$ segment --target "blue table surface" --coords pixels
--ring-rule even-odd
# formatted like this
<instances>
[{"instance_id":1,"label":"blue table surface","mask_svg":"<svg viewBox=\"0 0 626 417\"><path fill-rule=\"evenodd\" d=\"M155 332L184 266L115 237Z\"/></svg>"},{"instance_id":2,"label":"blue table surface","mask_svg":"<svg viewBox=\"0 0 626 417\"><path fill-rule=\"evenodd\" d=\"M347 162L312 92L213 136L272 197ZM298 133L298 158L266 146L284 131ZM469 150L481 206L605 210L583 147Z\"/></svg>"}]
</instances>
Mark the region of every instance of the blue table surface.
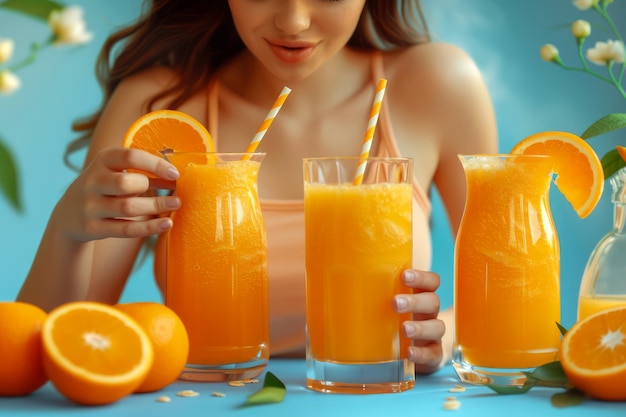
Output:
<instances>
[{"instance_id":1,"label":"blue table surface","mask_svg":"<svg viewBox=\"0 0 626 417\"><path fill-rule=\"evenodd\" d=\"M366 417L371 416L486 416L522 416L526 417L575 416L595 417L610 416L626 416L626 402L608 402L589 400L580 405L558 408L551 405L550 396L562 390L546 388L535 388L526 394L514 395L499 395L483 386L467 386L465 392L455 393L448 391L459 383L451 366L446 367L433 375L417 377L415 388L402 393L359 395L317 393L305 388L305 361L297 359L271 359L267 370L272 372L287 385L287 394L281 403L242 407L248 395L261 388L261 383L235 387L222 383L199 383L178 381L155 393L134 394L106 406L78 406L68 401L49 383L28 396L15 398L0 398L0 416L109 416L113 417L130 416L177 416L181 417L192 416L292 416L297 417L316 416ZM452 395L461 402L461 407L454 411L444 410L443 402ZM188 389L199 392L197 397L179 397L175 393ZM168 395L172 402L164 403L156 401L158 396ZM212 396L213 391L224 393L224 397Z\"/></svg>"}]
</instances>

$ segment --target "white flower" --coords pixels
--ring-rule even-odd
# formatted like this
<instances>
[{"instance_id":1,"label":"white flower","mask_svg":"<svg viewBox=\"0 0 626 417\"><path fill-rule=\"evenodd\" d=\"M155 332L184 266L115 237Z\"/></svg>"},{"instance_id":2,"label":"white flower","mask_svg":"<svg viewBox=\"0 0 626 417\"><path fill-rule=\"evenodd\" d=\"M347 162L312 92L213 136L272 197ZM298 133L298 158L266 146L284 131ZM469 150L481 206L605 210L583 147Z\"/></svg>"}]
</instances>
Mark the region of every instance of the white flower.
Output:
<instances>
[{"instance_id":1,"label":"white flower","mask_svg":"<svg viewBox=\"0 0 626 417\"><path fill-rule=\"evenodd\" d=\"M540 52L541 58L545 61L550 62L554 61L558 58L559 54L559 52L557 48L552 44L546 44L541 47Z\"/></svg>"},{"instance_id":2,"label":"white flower","mask_svg":"<svg viewBox=\"0 0 626 417\"><path fill-rule=\"evenodd\" d=\"M591 31L591 26L589 22L585 20L579 19L572 23L571 29L572 33L577 39L586 38L590 35Z\"/></svg>"},{"instance_id":3,"label":"white flower","mask_svg":"<svg viewBox=\"0 0 626 417\"><path fill-rule=\"evenodd\" d=\"M585 10L589 9L598 3L599 0L574 0L573 4L579 9L581 10Z\"/></svg>"},{"instance_id":4,"label":"white flower","mask_svg":"<svg viewBox=\"0 0 626 417\"><path fill-rule=\"evenodd\" d=\"M596 42L595 46L587 50L587 59L592 62L599 65L606 65L609 61L617 63L624 63L625 55L624 45L621 41L609 40L606 42Z\"/></svg>"},{"instance_id":5,"label":"white flower","mask_svg":"<svg viewBox=\"0 0 626 417\"><path fill-rule=\"evenodd\" d=\"M56 38L54 43L61 44L82 44L90 41L93 33L87 32L86 22L83 19L83 9L79 6L69 6L63 9L51 12L48 22L52 31Z\"/></svg>"},{"instance_id":6,"label":"white flower","mask_svg":"<svg viewBox=\"0 0 626 417\"><path fill-rule=\"evenodd\" d=\"M0 72L0 94L4 94L6 95L10 94L19 89L21 85L21 81L15 74L8 70L3 70L5 71Z\"/></svg>"},{"instance_id":7,"label":"white flower","mask_svg":"<svg viewBox=\"0 0 626 417\"><path fill-rule=\"evenodd\" d=\"M0 64L7 62L12 56L14 48L14 41L11 39L8 38L4 39L0 39Z\"/></svg>"}]
</instances>

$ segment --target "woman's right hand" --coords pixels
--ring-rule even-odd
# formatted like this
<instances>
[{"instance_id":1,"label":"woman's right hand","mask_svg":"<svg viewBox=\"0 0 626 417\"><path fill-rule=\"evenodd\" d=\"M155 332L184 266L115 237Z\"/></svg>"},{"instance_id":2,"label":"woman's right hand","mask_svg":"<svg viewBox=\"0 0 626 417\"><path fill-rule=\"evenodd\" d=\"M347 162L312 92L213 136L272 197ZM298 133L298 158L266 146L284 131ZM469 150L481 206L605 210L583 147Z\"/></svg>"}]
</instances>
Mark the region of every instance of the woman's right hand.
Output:
<instances>
[{"instance_id":1,"label":"woman's right hand","mask_svg":"<svg viewBox=\"0 0 626 417\"><path fill-rule=\"evenodd\" d=\"M77 241L88 241L114 237L145 237L163 232L171 228L172 222L166 215L180 207L180 200L174 196L159 196L148 192L153 189L173 189L179 174L175 167L164 159L141 150L120 147L102 149L90 162L67 190L55 208L56 226L68 237ZM146 173L128 172L128 170L139 170ZM150 174L156 178L150 178L147 174Z\"/></svg>"}]
</instances>

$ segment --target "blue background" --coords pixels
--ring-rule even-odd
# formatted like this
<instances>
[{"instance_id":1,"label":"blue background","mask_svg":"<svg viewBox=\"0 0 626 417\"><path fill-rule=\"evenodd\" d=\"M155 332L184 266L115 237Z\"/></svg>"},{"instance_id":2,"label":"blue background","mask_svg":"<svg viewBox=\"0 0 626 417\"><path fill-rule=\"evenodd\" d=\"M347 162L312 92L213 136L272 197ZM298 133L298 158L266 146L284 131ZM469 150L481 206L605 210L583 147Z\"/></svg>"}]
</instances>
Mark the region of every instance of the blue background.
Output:
<instances>
[{"instance_id":1,"label":"blue background","mask_svg":"<svg viewBox=\"0 0 626 417\"><path fill-rule=\"evenodd\" d=\"M483 73L495 105L502 152L508 152L517 141L530 134L547 130L564 130L580 134L591 123L607 113L624 112L624 101L614 88L587 75L565 71L540 59L539 48L546 42L554 43L560 50L564 61L576 66L575 45L569 29L570 22L578 18L597 20L594 12L577 10L570 0L533 0L519 1L481 0L424 0L423 4L434 39L457 44L466 50L476 61ZM74 136L70 127L73 119L92 113L100 105L101 95L94 76L94 63L100 47L110 32L136 18L141 10L141 0L72 0L71 4L82 4L89 29L95 38L86 46L50 48L43 51L34 64L18 72L23 87L10 96L0 96L0 134L9 145L18 162L25 212L21 214L14 211L4 199L0 199L0 300L14 299L27 273L49 215L55 204L76 174L61 162L65 146ZM595 244L611 228L613 210L608 182L602 200L596 210L586 219L581 220L554 186L551 191L552 210L561 244L562 301L563 324L569 327L575 320L578 289L585 264ZM444 306L452 304L453 270L453 244L444 214L435 193L433 228L434 260L433 269L442 275L441 299ZM41 42L49 36L47 24L0 9L0 38L12 37L17 43L13 63L26 56L32 42ZM160 296L152 282L151 260L134 273L123 295L123 301L160 300ZM625 133L617 132L591 139L590 143L600 155L614 147ZM625 31L626 3L617 2L609 7L619 26ZM595 27L591 40L605 40L611 36Z\"/></svg>"}]
</instances>

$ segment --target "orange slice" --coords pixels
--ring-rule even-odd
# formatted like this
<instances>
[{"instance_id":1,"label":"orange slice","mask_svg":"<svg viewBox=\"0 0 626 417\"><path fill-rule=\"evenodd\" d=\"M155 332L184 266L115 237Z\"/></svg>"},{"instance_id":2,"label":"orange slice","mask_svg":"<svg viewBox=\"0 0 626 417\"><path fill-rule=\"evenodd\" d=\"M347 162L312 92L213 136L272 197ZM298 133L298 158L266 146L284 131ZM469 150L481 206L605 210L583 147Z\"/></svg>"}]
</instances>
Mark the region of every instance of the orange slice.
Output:
<instances>
[{"instance_id":1,"label":"orange slice","mask_svg":"<svg viewBox=\"0 0 626 417\"><path fill-rule=\"evenodd\" d=\"M215 147L213 141L208 131L201 123L191 116L183 112L172 110L157 110L146 114L135 120L126 133L122 143L122 147L141 149L161 157L163 151L188 152L215 152Z\"/></svg>"},{"instance_id":2,"label":"orange slice","mask_svg":"<svg viewBox=\"0 0 626 417\"><path fill-rule=\"evenodd\" d=\"M616 148L620 156L625 160L626 160L626 147L617 145Z\"/></svg>"},{"instance_id":3,"label":"orange slice","mask_svg":"<svg viewBox=\"0 0 626 417\"><path fill-rule=\"evenodd\" d=\"M619 401L626 400L626 336L626 307L617 307L596 313L578 322L567 332L562 341L561 356L561 364L565 373L572 384L577 388L591 397L604 400Z\"/></svg>"},{"instance_id":4,"label":"orange slice","mask_svg":"<svg viewBox=\"0 0 626 417\"><path fill-rule=\"evenodd\" d=\"M50 312L42 328L43 358L46 371L54 386L69 399L79 404L94 405L111 403L131 393L140 386L151 368L153 361L153 349L148 335L130 316L111 306L94 302L72 302L60 306Z\"/></svg>"},{"instance_id":5,"label":"orange slice","mask_svg":"<svg viewBox=\"0 0 626 417\"><path fill-rule=\"evenodd\" d=\"M553 170L556 175L555 184L576 211L580 218L585 218L591 213L600 200L604 186L604 176L601 162L597 155L590 145L578 136L567 132L547 131L532 135L522 140L513 147L512 154L531 154L550 155L554 161L554 166Z\"/></svg>"}]
</instances>

